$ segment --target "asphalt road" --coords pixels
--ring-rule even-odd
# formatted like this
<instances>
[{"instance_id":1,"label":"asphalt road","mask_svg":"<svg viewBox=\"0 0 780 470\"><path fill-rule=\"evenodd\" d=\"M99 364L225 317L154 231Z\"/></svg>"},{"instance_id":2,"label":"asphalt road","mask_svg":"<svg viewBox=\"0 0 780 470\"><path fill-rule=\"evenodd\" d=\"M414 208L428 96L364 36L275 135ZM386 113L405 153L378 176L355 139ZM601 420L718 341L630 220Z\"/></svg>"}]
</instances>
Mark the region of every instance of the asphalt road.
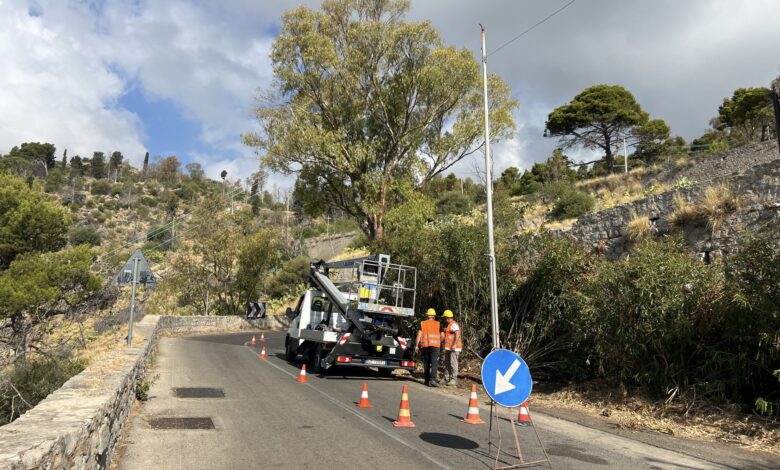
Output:
<instances>
[{"instance_id":1,"label":"asphalt road","mask_svg":"<svg viewBox=\"0 0 780 470\"><path fill-rule=\"evenodd\" d=\"M471 425L460 422L466 412L469 397L450 395L410 380L378 378L373 372L337 371L322 377L309 375L307 384L296 383L300 365L288 363L283 357L284 333L266 333L268 360L258 360L259 346L245 346L252 334L161 338L149 400L133 418L117 450L119 469L322 468L494 468L497 442L502 444L501 465L518 463L510 424L504 419L494 420L490 437L488 424ZM676 446L662 445L594 429L531 411L554 469L686 469L773 468L746 452L707 452L708 444ZM155 418L211 417L214 429L153 429ZM531 428L517 428L525 461L539 460L545 455ZM397 418L402 385L408 385L414 429L396 429L391 424ZM208 387L222 389L224 398L177 398L172 389L179 387ZM363 382L368 384L372 409L356 408ZM490 412L483 392L480 396L481 417L487 421Z\"/></svg>"}]
</instances>

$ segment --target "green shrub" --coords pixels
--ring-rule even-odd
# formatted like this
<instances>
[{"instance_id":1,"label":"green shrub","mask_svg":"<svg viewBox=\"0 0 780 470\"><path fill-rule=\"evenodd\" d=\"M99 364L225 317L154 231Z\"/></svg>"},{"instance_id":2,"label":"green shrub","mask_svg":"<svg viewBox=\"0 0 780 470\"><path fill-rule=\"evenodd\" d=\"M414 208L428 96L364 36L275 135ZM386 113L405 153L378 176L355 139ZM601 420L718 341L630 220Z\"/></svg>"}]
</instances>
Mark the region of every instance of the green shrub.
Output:
<instances>
[{"instance_id":1,"label":"green shrub","mask_svg":"<svg viewBox=\"0 0 780 470\"><path fill-rule=\"evenodd\" d=\"M769 415L780 416L780 342L780 244L776 235L770 230L762 234L749 234L739 252L726 260L726 273L727 297L731 302L731 307L721 335L727 342L717 357L723 359L724 379L728 381L726 389L732 398L742 403L754 404L758 412Z\"/></svg>"},{"instance_id":2,"label":"green shrub","mask_svg":"<svg viewBox=\"0 0 780 470\"><path fill-rule=\"evenodd\" d=\"M0 419L4 423L11 422L29 410L54 391L61 387L68 379L79 373L85 368L85 364L78 360L55 358L45 358L33 360L23 365L19 365L7 376L0 379ZM20 394L25 400L19 399Z\"/></svg>"},{"instance_id":3,"label":"green shrub","mask_svg":"<svg viewBox=\"0 0 780 470\"><path fill-rule=\"evenodd\" d=\"M552 211L552 216L557 219L561 219L576 218L588 213L593 209L595 202L594 198L590 194L569 188L561 193L554 204Z\"/></svg>"},{"instance_id":4,"label":"green shrub","mask_svg":"<svg viewBox=\"0 0 780 470\"><path fill-rule=\"evenodd\" d=\"M122 194L123 186L122 184L115 184L111 186L110 195L113 196L117 196Z\"/></svg>"},{"instance_id":5,"label":"green shrub","mask_svg":"<svg viewBox=\"0 0 780 470\"><path fill-rule=\"evenodd\" d=\"M581 380L593 374L587 369L585 360L591 352L590 342L578 338L577 330L582 312L581 297L581 286L584 280L606 262L589 254L581 245L569 239L544 236L523 235L507 248L508 253L499 257L499 275L502 280L499 284L499 302L505 314L501 316L501 330L506 332L503 341L521 354L534 368L534 373L549 379L560 380Z\"/></svg>"},{"instance_id":6,"label":"green shrub","mask_svg":"<svg viewBox=\"0 0 780 470\"><path fill-rule=\"evenodd\" d=\"M158 201L155 197L145 196L143 197L142 197L140 203L150 207L155 207L158 205Z\"/></svg>"},{"instance_id":7,"label":"green shrub","mask_svg":"<svg viewBox=\"0 0 780 470\"><path fill-rule=\"evenodd\" d=\"M148 207L143 206L139 206L136 210L136 214L142 219L146 219L149 216L150 210Z\"/></svg>"},{"instance_id":8,"label":"green shrub","mask_svg":"<svg viewBox=\"0 0 780 470\"><path fill-rule=\"evenodd\" d=\"M90 190L91 194L96 195L109 195L111 188L111 184L106 180L99 179L101 180L96 180L91 183Z\"/></svg>"},{"instance_id":9,"label":"green shrub","mask_svg":"<svg viewBox=\"0 0 780 470\"><path fill-rule=\"evenodd\" d=\"M467 213L472 209L473 205L472 199L467 195L463 194L459 191L449 191L441 195L436 202L436 207L437 213L441 215L454 214L463 214Z\"/></svg>"},{"instance_id":10,"label":"green shrub","mask_svg":"<svg viewBox=\"0 0 780 470\"><path fill-rule=\"evenodd\" d=\"M675 240L667 244L651 241L641 244L628 260L611 263L598 271L584 287L582 328L578 330L584 340L592 341L601 367L606 375L618 377L621 381L645 386L659 397L688 392L695 386L699 396L716 392L717 387L706 380L709 364L704 353L712 339L712 332L718 327L722 280L720 274L687 253L681 240Z\"/></svg>"},{"instance_id":11,"label":"green shrub","mask_svg":"<svg viewBox=\"0 0 780 470\"><path fill-rule=\"evenodd\" d=\"M297 257L283 263L281 267L271 276L266 286L267 292L271 297L281 297L295 293L300 290L301 284L305 284L308 279L310 268L310 259L307 257Z\"/></svg>"},{"instance_id":12,"label":"green shrub","mask_svg":"<svg viewBox=\"0 0 780 470\"><path fill-rule=\"evenodd\" d=\"M87 244L91 246L99 246L101 243L101 238L94 227L90 226L82 226L84 227L79 227L72 230L70 236L70 243L75 246L83 244Z\"/></svg>"}]
</instances>

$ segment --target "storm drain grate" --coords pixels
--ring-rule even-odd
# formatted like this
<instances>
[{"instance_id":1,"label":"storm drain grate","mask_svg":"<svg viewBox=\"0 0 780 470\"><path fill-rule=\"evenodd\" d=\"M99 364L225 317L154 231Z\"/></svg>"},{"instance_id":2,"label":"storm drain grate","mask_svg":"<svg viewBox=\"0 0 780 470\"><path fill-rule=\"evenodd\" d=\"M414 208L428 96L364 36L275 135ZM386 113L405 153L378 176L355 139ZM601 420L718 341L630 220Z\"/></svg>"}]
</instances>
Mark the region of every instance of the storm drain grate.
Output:
<instances>
[{"instance_id":1,"label":"storm drain grate","mask_svg":"<svg viewBox=\"0 0 780 470\"><path fill-rule=\"evenodd\" d=\"M223 389L217 388L195 387L188 388L174 388L172 389L175 396L179 398L223 398L225 395Z\"/></svg>"},{"instance_id":2,"label":"storm drain grate","mask_svg":"<svg viewBox=\"0 0 780 470\"><path fill-rule=\"evenodd\" d=\"M211 418L207 417L163 417L159 418L153 418L148 421L152 429L214 429L215 427Z\"/></svg>"}]
</instances>

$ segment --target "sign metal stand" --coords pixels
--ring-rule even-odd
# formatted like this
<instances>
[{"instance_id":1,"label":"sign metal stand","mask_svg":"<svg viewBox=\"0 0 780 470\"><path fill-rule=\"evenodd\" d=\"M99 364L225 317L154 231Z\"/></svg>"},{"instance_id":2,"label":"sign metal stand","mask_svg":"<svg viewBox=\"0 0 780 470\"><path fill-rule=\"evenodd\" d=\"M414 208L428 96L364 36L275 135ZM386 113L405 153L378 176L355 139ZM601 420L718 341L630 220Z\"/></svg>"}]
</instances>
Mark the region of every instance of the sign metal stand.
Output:
<instances>
[{"instance_id":1,"label":"sign metal stand","mask_svg":"<svg viewBox=\"0 0 780 470\"><path fill-rule=\"evenodd\" d=\"M494 470L505 470L509 469L534 467L543 465L552 469L552 465L532 419L531 424L537 440L544 454L544 458L531 461L525 461L515 422L515 409L526 402L531 392L532 382L529 369L524 360L514 352L503 349L498 349L490 353L483 362L481 372L483 385L491 400L490 423L488 441L490 453L493 445L492 438L493 419L496 418L496 426L498 433L497 451L494 463ZM502 447L501 421L499 408L506 409L513 436L519 462L512 465L499 465ZM511 453L505 451L505 455L514 457Z\"/></svg>"}]
</instances>

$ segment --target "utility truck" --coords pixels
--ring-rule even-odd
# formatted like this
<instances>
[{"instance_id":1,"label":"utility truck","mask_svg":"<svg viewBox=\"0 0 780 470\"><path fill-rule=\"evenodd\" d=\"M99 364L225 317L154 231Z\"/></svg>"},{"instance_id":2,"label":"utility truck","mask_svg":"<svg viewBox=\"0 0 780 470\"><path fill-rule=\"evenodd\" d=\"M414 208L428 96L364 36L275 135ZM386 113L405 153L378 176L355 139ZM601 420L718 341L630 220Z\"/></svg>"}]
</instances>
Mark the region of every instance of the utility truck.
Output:
<instances>
[{"instance_id":1,"label":"utility truck","mask_svg":"<svg viewBox=\"0 0 780 470\"><path fill-rule=\"evenodd\" d=\"M377 368L382 375L389 376L394 369L412 370L415 365L413 358L413 341L403 333L404 319L413 319L416 296L416 268L391 263L389 255L380 254L373 256L334 262L317 261L310 264L309 287L300 297L295 309L286 309L290 324L285 340L286 358L294 362L300 354L305 359L310 373L319 373L334 366Z\"/></svg>"}]
</instances>

